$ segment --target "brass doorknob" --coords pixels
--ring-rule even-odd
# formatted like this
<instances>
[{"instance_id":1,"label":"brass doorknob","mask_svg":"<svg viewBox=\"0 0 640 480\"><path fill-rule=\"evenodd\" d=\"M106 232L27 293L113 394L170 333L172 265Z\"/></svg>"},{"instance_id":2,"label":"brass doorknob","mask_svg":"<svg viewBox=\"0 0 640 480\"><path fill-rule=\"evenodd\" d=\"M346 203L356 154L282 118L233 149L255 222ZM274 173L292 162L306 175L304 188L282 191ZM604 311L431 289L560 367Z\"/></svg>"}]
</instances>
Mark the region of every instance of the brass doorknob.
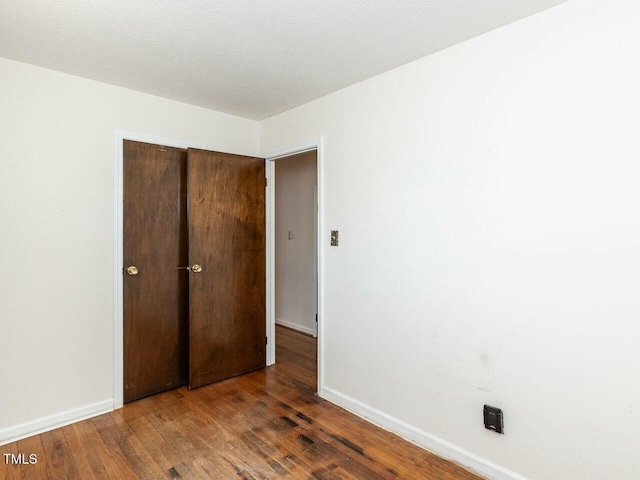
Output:
<instances>
[{"instance_id":1,"label":"brass doorknob","mask_svg":"<svg viewBox=\"0 0 640 480\"><path fill-rule=\"evenodd\" d=\"M199 264L195 264L191 267L191 271L194 273L198 273L202 272L202 266L198 265Z\"/></svg>"},{"instance_id":2,"label":"brass doorknob","mask_svg":"<svg viewBox=\"0 0 640 480\"><path fill-rule=\"evenodd\" d=\"M125 270L128 275L133 276L137 275L139 272L136 266L130 266L125 269Z\"/></svg>"}]
</instances>

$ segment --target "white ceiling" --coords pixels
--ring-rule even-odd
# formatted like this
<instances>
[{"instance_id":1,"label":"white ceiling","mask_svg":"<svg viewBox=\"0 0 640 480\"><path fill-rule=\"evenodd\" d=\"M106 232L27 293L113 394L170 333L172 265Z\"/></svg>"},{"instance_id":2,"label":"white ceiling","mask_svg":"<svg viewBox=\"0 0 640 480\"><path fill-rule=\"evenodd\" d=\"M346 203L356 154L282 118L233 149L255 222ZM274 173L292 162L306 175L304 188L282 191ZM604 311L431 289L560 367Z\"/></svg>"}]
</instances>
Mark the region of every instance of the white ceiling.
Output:
<instances>
[{"instance_id":1,"label":"white ceiling","mask_svg":"<svg viewBox=\"0 0 640 480\"><path fill-rule=\"evenodd\" d=\"M561 3L566 0L161 0L0 0L0 56L253 119L263 119L472 37Z\"/></svg>"}]
</instances>

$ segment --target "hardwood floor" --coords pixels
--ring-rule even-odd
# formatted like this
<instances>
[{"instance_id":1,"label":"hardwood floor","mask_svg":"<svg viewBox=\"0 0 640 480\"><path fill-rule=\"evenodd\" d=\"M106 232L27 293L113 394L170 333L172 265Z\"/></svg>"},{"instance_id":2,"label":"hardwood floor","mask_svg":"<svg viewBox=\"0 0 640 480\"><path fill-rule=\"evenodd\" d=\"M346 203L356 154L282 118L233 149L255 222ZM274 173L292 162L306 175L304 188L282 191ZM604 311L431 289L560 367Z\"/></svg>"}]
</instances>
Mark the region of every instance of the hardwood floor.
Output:
<instances>
[{"instance_id":1,"label":"hardwood floor","mask_svg":"<svg viewBox=\"0 0 640 480\"><path fill-rule=\"evenodd\" d=\"M39 461L34 465L7 466L0 455L0 479L154 479L371 479L479 480L480 478L415 446L375 426L316 396L316 339L283 328L277 327L277 365L212 385L193 390L183 387L130 403L122 409L1 447L0 453L36 453Z\"/></svg>"}]
</instances>

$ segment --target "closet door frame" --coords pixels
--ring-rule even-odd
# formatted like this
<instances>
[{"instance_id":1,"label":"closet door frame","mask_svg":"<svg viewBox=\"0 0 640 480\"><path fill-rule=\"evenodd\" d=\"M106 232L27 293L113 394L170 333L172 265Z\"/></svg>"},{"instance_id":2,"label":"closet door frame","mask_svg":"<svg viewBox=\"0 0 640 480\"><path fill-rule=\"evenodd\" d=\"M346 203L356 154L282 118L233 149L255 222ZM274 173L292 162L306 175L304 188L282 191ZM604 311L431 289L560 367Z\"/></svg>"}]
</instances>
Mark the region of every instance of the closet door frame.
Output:
<instances>
[{"instance_id":1,"label":"closet door frame","mask_svg":"<svg viewBox=\"0 0 640 480\"><path fill-rule=\"evenodd\" d=\"M114 354L113 408L117 409L123 407L124 357L123 317L123 258L124 239L123 234L123 167L124 155L123 148L125 140L129 140L183 149L194 148L207 149L206 145L193 142L188 142L139 133L120 130L115 130L115 137L114 198L114 312L113 334L114 340L113 350Z\"/></svg>"}]
</instances>

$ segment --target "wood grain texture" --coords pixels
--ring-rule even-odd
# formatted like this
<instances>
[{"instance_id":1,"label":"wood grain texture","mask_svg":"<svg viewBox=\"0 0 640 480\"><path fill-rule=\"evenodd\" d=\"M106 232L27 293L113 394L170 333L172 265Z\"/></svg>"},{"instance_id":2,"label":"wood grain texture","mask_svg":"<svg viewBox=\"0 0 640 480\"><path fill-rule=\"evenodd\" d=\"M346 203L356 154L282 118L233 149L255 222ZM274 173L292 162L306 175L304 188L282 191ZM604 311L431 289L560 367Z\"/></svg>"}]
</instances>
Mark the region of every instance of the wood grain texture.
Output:
<instances>
[{"instance_id":1,"label":"wood grain texture","mask_svg":"<svg viewBox=\"0 0 640 480\"><path fill-rule=\"evenodd\" d=\"M194 149L188 149L188 166L189 262L202 266L202 272L189 274L189 385L193 388L264 367L266 362L265 273L266 238L265 233L265 172L263 159Z\"/></svg>"},{"instance_id":2,"label":"wood grain texture","mask_svg":"<svg viewBox=\"0 0 640 480\"><path fill-rule=\"evenodd\" d=\"M37 465L0 465L1 478L73 479L259 479L349 479L482 480L477 476L361 419L315 395L316 339L277 326L277 365L194 390L182 387L127 404L120 410L1 447L1 453L39 453Z\"/></svg>"},{"instance_id":3,"label":"wood grain texture","mask_svg":"<svg viewBox=\"0 0 640 480\"><path fill-rule=\"evenodd\" d=\"M126 402L185 384L188 370L188 271L175 268L187 265L188 253L186 206L186 171L187 151L179 149L129 141L124 141L124 267L136 266L140 272L135 277L124 273L124 401Z\"/></svg>"}]
</instances>

